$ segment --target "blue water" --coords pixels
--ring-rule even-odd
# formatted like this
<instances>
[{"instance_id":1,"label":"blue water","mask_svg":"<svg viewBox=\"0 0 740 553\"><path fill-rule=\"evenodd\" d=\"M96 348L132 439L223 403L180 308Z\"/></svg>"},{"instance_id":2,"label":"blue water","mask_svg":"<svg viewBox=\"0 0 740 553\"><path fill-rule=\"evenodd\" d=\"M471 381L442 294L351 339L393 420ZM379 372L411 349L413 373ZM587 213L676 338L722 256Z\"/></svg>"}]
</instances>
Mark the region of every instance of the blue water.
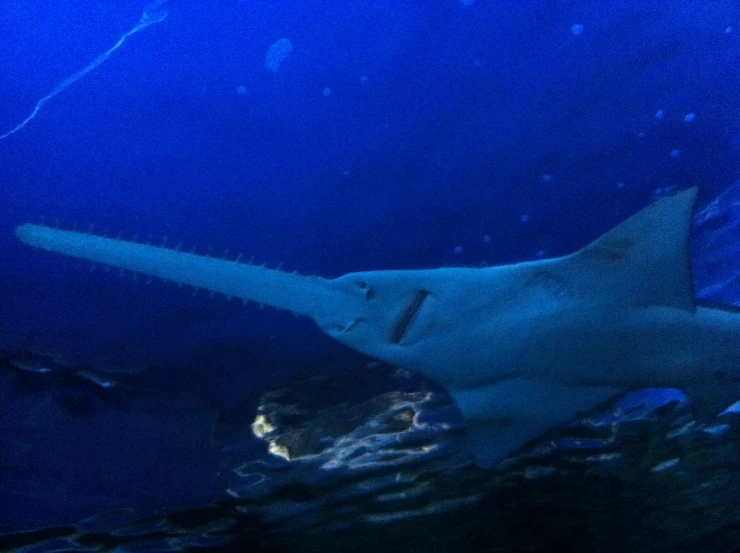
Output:
<instances>
[{"instance_id":1,"label":"blue water","mask_svg":"<svg viewBox=\"0 0 740 553\"><path fill-rule=\"evenodd\" d=\"M162 4L167 17L133 33L95 69L83 70L139 23L147 5L134 2L4 0L0 10L0 135L26 119L39 101L72 76L80 75L46 102L28 124L0 142L0 350L30 350L70 364L91 366L116 378L137 373L139 385L170 393L169 416L153 415L136 399L109 411L93 401L85 412L83 391L73 391L74 409L41 403L39 390L2 389L4 445L0 445L0 496L12 498L13 510L0 509L0 532L79 519L100 509L131 504L144 510L199 502L217 493L209 474L217 462L210 448L212 414L297 376L330 370L356 355L335 345L307 321L276 312L119 275L25 247L14 238L15 225L39 220L146 240L236 256L330 278L354 270L494 264L559 255L575 250L666 191L700 184L700 203L705 205L740 177L740 9L736 1L629 0L602 2L547 0L414 3L322 1L290 2L228 0L206 3L182 0ZM269 46L286 37L293 47L275 72L264 67Z\"/></svg>"}]
</instances>

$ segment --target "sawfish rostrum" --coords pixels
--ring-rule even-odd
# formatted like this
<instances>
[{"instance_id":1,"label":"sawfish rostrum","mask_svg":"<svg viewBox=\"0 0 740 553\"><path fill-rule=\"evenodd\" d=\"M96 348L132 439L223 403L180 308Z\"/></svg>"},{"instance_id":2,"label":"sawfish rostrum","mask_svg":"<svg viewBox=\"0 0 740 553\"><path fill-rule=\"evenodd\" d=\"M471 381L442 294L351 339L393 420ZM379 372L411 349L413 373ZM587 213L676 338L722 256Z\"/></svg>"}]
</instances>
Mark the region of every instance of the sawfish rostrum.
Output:
<instances>
[{"instance_id":1,"label":"sawfish rostrum","mask_svg":"<svg viewBox=\"0 0 740 553\"><path fill-rule=\"evenodd\" d=\"M489 467L545 431L630 389L651 386L683 388L710 402L717 389L737 380L740 369L740 313L699 305L694 297L689 248L692 214L697 192L695 187L653 203L578 252L558 258L493 267L371 271L346 274L335 279L307 276L157 247L31 224L16 228L18 238L29 245L280 308L311 317L325 334L367 355L422 374L444 387L454 398L465 420L470 451L479 465Z\"/></svg>"}]
</instances>

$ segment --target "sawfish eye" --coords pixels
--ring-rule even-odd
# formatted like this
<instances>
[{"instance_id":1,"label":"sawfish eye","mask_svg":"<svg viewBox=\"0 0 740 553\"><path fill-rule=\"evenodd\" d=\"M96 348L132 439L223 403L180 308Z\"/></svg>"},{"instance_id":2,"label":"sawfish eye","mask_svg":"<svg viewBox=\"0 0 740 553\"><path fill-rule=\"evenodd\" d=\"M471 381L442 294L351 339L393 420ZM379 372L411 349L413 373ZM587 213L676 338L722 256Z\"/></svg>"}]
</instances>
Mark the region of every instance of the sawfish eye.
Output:
<instances>
[{"instance_id":1,"label":"sawfish eye","mask_svg":"<svg viewBox=\"0 0 740 553\"><path fill-rule=\"evenodd\" d=\"M364 281L359 281L358 286L361 290L365 291L365 295L366 299L371 299L372 295L372 292L370 288L368 283Z\"/></svg>"}]
</instances>

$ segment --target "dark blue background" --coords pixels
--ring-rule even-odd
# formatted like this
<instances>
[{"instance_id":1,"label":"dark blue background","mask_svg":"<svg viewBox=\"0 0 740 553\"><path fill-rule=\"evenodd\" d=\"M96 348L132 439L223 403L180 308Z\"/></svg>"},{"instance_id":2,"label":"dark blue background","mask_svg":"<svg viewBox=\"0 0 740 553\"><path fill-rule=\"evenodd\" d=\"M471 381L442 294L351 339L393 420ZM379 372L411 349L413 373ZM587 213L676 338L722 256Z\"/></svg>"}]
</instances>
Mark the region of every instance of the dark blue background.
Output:
<instances>
[{"instance_id":1,"label":"dark blue background","mask_svg":"<svg viewBox=\"0 0 740 553\"><path fill-rule=\"evenodd\" d=\"M29 425L28 451L19 454L16 442L2 450L7 463L18 470L0 479L3 489L12 490L17 512L0 522L0 529L81 516L104 504L134 504L148 508L194 501L213 490L194 475L205 473L213 460L197 453L202 466L180 452L207 450L212 414L299 374L338 365L349 354L319 334L308 320L184 292L173 286L121 277L21 246L12 235L16 225L40 219L147 238L249 257L300 272L334 276L353 270L491 264L562 254L580 247L646 203L661 189L702 185L701 201L707 202L740 175L740 8L736 1L640 0L603 2L547 0L457 2L237 1L170 1L168 19L132 35L106 62L51 100L25 128L0 143L0 349L30 349L113 372L138 371L146 385L210 407L185 433L188 407L172 407L172 417L157 414L154 431L142 409L111 419L69 421L49 409L35 423L24 419L38 397L16 405L16 389L6 394L3 432L9 435ZM110 47L140 19L144 6L130 2L3 0L0 19L0 134L23 120L43 96ZM276 74L263 68L266 49L283 36L295 47ZM45 477L63 490L43 509L22 493L33 482L49 498ZM147 454L119 454L148 439ZM148 489L130 483L154 470ZM160 437L182 434L170 448ZM570 32L573 24L584 25L580 36ZM88 500L97 494L106 497L99 505Z\"/></svg>"}]
</instances>

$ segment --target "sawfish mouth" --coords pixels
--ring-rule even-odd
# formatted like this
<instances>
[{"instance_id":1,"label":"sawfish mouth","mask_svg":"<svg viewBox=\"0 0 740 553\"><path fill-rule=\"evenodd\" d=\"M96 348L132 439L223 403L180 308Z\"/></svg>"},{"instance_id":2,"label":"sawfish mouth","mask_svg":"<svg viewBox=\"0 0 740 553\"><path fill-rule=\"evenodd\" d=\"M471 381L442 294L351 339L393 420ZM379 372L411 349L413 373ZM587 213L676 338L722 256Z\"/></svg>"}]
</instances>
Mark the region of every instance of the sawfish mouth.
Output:
<instances>
[{"instance_id":1,"label":"sawfish mouth","mask_svg":"<svg viewBox=\"0 0 740 553\"><path fill-rule=\"evenodd\" d=\"M391 340L392 344L398 345L408 336L410 329L414 326L425 303L431 292L421 290L415 294L415 296L403 312L393 329Z\"/></svg>"}]
</instances>

